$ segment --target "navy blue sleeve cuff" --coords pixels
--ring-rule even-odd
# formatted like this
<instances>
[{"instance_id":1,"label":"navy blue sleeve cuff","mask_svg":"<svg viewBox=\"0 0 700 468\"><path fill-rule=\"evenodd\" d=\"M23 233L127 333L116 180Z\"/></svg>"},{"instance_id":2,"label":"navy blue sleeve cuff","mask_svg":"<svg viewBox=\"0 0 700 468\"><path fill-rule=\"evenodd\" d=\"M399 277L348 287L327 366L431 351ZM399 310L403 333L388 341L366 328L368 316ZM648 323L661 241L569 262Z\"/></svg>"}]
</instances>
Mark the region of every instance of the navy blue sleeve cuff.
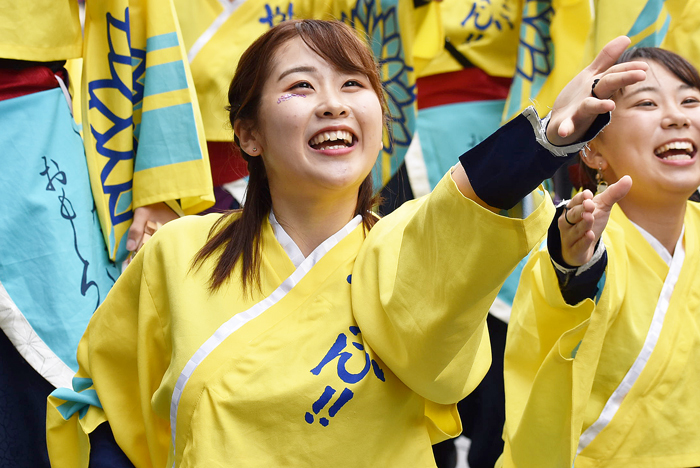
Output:
<instances>
[{"instance_id":1,"label":"navy blue sleeve cuff","mask_svg":"<svg viewBox=\"0 0 700 468\"><path fill-rule=\"evenodd\" d=\"M537 140L542 137L542 132L534 129L534 125L523 113L501 127L484 141L461 156L460 161L466 172L474 191L478 197L490 206L501 209L511 209L543 181L549 178L571 157L575 155L584 143L594 138L610 121L610 113L605 113L597 117L578 145L571 145L564 148L577 148L563 156L555 156Z\"/></svg>"}]
</instances>

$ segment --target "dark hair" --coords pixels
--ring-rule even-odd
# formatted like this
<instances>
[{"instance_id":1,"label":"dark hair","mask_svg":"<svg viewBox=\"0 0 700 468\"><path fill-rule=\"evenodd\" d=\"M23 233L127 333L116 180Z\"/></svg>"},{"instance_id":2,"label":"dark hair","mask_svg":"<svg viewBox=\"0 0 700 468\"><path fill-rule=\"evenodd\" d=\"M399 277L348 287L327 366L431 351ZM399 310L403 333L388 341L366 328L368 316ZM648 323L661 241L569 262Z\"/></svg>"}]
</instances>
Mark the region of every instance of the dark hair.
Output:
<instances>
[{"instance_id":1,"label":"dark hair","mask_svg":"<svg viewBox=\"0 0 700 468\"><path fill-rule=\"evenodd\" d=\"M684 83L700 90L700 76L696 68L688 61L676 53L663 49L655 47L639 47L626 50L617 61L617 63L622 63L639 60L648 60L653 61L664 67ZM583 188L591 189L595 194L596 188L596 170L587 166L579 154L579 169L582 174L578 181L573 181L575 186L578 182ZM619 92L624 94L624 89Z\"/></svg>"},{"instance_id":2,"label":"dark hair","mask_svg":"<svg viewBox=\"0 0 700 468\"><path fill-rule=\"evenodd\" d=\"M284 44L295 37L300 37L310 49L343 72L361 73L367 76L372 87L379 99L387 128L387 104L377 64L371 51L350 27L339 21L294 20L281 23L258 38L242 55L229 88L228 96L229 104L227 108L231 125L238 121L258 122L261 96L265 82L270 73L275 52ZM227 280L239 259L242 265L242 284L244 291L251 291L253 286L260 287L261 233L264 220L269 214L272 204L266 171L261 157L252 157L242 150L238 136L234 135L234 143L248 165L249 179L244 208L227 213L215 222L210 231L208 240L194 258L193 266L201 266L204 260L220 251L218 261L212 273L210 290L215 291ZM355 213L361 215L365 230L371 229L377 219L370 211L379 202L373 186L370 173L360 185Z\"/></svg>"}]
</instances>

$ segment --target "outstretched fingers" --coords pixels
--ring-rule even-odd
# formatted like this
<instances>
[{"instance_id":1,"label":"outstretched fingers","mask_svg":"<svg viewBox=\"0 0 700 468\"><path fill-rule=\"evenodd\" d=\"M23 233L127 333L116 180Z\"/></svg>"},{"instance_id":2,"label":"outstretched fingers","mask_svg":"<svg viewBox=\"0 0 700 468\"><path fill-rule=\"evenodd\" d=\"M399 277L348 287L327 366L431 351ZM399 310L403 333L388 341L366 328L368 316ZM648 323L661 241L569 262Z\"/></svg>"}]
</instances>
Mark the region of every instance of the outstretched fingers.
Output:
<instances>
[{"instance_id":1,"label":"outstretched fingers","mask_svg":"<svg viewBox=\"0 0 700 468\"><path fill-rule=\"evenodd\" d=\"M615 203L617 203L625 197L632 187L632 178L626 174L615 183L610 185L606 190L596 196L594 200L598 210L601 210L609 212Z\"/></svg>"},{"instance_id":2,"label":"outstretched fingers","mask_svg":"<svg viewBox=\"0 0 700 468\"><path fill-rule=\"evenodd\" d=\"M648 70L648 63L641 61L635 61L631 62L627 62L615 65L604 71L596 77L597 81L593 92L598 99L603 100L609 99L616 91L629 85L642 81L646 78L646 70Z\"/></svg>"},{"instance_id":3,"label":"outstretched fingers","mask_svg":"<svg viewBox=\"0 0 700 468\"><path fill-rule=\"evenodd\" d=\"M645 79L648 64L641 61L616 64L616 62L630 43L629 37L620 36L607 44L596 57L592 63L583 70L562 89L554 103L549 125L547 131L547 136L550 142L558 146L563 146L578 141L585 133L598 115L612 111L615 107L614 102L610 99L617 90ZM595 82L595 93L591 92Z\"/></svg>"},{"instance_id":4,"label":"outstretched fingers","mask_svg":"<svg viewBox=\"0 0 700 468\"><path fill-rule=\"evenodd\" d=\"M626 36L619 36L606 44L587 68L595 74L602 72L613 66L622 54L629 46L631 42L630 38Z\"/></svg>"},{"instance_id":5,"label":"outstretched fingers","mask_svg":"<svg viewBox=\"0 0 700 468\"><path fill-rule=\"evenodd\" d=\"M592 194L588 189L576 195L568 204L558 221L558 225L561 239L562 257L566 263L572 266L579 266L587 262L592 255L596 239L592 231L595 219L594 215L595 207Z\"/></svg>"}]
</instances>

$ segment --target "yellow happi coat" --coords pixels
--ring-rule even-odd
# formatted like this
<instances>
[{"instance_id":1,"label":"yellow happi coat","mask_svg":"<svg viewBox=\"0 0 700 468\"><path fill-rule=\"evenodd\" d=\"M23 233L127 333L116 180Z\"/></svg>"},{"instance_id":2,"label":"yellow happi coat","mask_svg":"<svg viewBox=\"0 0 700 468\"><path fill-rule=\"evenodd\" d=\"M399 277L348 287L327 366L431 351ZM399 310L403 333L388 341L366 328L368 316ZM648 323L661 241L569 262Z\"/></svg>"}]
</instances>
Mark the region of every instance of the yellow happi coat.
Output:
<instances>
[{"instance_id":1,"label":"yellow happi coat","mask_svg":"<svg viewBox=\"0 0 700 468\"><path fill-rule=\"evenodd\" d=\"M700 205L689 201L685 217L684 249L685 256L656 344L646 364L610 421L576 456L581 436L595 422L643 348L669 267L616 205L603 237L609 258L601 295L597 300L586 299L573 307L564 302L547 252L543 249L533 256L524 269L509 325L505 364L506 406L505 449L502 466L523 468L570 467L687 467L700 465L700 400L698 396L700 375Z\"/></svg>"},{"instance_id":2,"label":"yellow happi coat","mask_svg":"<svg viewBox=\"0 0 700 468\"><path fill-rule=\"evenodd\" d=\"M217 215L185 218L162 227L129 266L91 322L78 350L80 369L74 381L75 392L56 393L49 400L48 443L53 467L85 467L89 449L87 434L107 419L118 443L137 467L302 466L364 467L435 467L430 444L455 436L462 430L455 404L475 387L491 364L485 316L500 286L518 261L541 239L553 213L551 204L539 190L537 209L525 220L496 215L462 196L448 175L431 195L408 203L381 221L366 235L357 221L327 240L296 269L266 222L263 227L262 290L247 298L240 289L240 267L235 268L232 279L214 294L208 291L211 263L190 271L193 256L201 248Z\"/></svg>"}]
</instances>

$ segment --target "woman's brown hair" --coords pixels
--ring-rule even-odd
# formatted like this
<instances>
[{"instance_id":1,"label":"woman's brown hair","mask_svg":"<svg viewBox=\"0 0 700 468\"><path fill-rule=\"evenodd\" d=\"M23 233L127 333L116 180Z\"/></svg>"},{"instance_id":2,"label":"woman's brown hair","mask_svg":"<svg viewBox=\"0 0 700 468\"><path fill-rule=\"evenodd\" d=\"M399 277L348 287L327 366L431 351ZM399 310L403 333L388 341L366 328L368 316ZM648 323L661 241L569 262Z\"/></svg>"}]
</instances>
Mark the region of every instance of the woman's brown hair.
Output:
<instances>
[{"instance_id":1,"label":"woman's brown hair","mask_svg":"<svg viewBox=\"0 0 700 468\"><path fill-rule=\"evenodd\" d=\"M352 29L340 21L294 20L281 23L258 38L242 55L228 91L229 104L227 108L232 128L237 120L258 123L260 102L264 84L270 73L276 51L285 43L295 37L300 37L307 46L333 66L344 72L361 73L367 76L373 89L380 101L383 113L387 116L387 105L376 61L367 45L360 40ZM234 144L247 163L249 178L245 204L242 209L229 212L214 223L209 233L208 241L199 251L193 261L193 267L201 266L206 259L220 252L216 265L212 273L210 291L216 291L229 277L236 264L240 259L242 270L242 284L244 291L251 292L254 287L260 288L261 238L262 226L272 207L272 202L265 167L261 157L252 157L241 149L238 137L234 134ZM372 175L368 174L359 188L355 214L361 215L365 230L371 229L377 218L370 212L378 200L373 188Z\"/></svg>"},{"instance_id":2,"label":"woman's brown hair","mask_svg":"<svg viewBox=\"0 0 700 468\"><path fill-rule=\"evenodd\" d=\"M651 60L663 66L685 84L700 90L700 76L696 68L688 61L676 53L663 49L655 47L640 47L626 50L617 61L617 63L624 63L639 60ZM596 170L587 166L582 159L581 153L579 156L579 181L574 181L574 185L579 185L583 188L596 192ZM624 88L618 92L624 93Z\"/></svg>"}]
</instances>

